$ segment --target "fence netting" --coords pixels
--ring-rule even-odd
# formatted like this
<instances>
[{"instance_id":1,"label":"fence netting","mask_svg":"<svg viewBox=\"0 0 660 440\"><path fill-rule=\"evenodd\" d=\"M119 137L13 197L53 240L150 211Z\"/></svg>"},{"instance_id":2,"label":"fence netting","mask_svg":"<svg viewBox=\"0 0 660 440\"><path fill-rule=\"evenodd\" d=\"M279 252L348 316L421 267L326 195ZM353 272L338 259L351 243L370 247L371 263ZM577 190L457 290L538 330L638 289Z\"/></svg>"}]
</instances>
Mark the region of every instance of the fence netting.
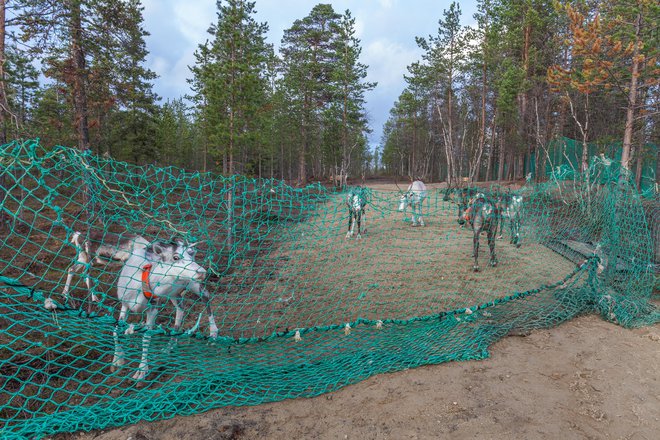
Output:
<instances>
[{"instance_id":1,"label":"fence netting","mask_svg":"<svg viewBox=\"0 0 660 440\"><path fill-rule=\"evenodd\" d=\"M425 226L411 227L411 211L398 211L402 188L368 185L358 192L367 200L361 220L361 237L347 235L349 223L347 198L356 188L332 191L318 184L296 189L280 181L129 164L63 147L44 148L36 141L10 143L0 147L0 339L0 438L30 438L192 414L223 406L239 406L323 394L380 373L455 360L487 358L489 346L506 335L554 326L581 314L592 313L629 328L659 322L654 294L656 250L644 206L629 178L609 163L594 161L588 173L511 190L497 187L478 188L489 199L505 193L522 196L520 248L511 243L509 218L501 215L502 237L496 241L497 266L488 266L489 251L485 235L480 238L481 270L473 271L473 232L457 223L460 190L430 187L421 205ZM203 286L209 294L219 333L215 338L205 317L192 333L199 313L205 314L204 298L187 291L181 300L184 324L177 329L173 304L155 299L146 302L159 311L153 329L145 325L145 313L130 313L126 320L119 320L118 282L124 265L93 256L74 272L72 268L83 251L112 243L112 237L139 237L164 247L173 243L195 244L194 262L206 270ZM149 370L143 379L133 379L147 347ZM126 363L112 368L118 343ZM64 295L68 274L71 278L69 293Z\"/></svg>"}]
</instances>

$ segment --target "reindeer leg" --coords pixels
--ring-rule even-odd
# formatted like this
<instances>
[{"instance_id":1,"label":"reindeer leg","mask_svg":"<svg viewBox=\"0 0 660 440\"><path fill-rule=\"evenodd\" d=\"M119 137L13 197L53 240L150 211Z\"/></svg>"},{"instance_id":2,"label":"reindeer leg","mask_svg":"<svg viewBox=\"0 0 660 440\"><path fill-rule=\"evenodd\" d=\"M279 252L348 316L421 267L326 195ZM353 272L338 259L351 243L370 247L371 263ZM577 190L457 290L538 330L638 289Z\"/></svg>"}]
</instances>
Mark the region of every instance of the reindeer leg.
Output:
<instances>
[{"instance_id":1,"label":"reindeer leg","mask_svg":"<svg viewBox=\"0 0 660 440\"><path fill-rule=\"evenodd\" d=\"M181 306L179 297L178 299L172 298L171 301L175 308L175 318L174 329L178 331L180 329L184 316L184 312ZM179 340L175 337L171 337L169 341L166 349L166 353L170 353Z\"/></svg>"},{"instance_id":2,"label":"reindeer leg","mask_svg":"<svg viewBox=\"0 0 660 440\"><path fill-rule=\"evenodd\" d=\"M518 249L521 245L520 240L520 219L516 217L513 221L513 229L512 233L513 239L513 245L514 243Z\"/></svg>"},{"instance_id":3,"label":"reindeer leg","mask_svg":"<svg viewBox=\"0 0 660 440\"><path fill-rule=\"evenodd\" d=\"M86 276L86 284L88 288L88 292L89 290L91 293L92 301L95 302L99 302L100 300L100 298L92 291L91 286L91 279L89 275L89 273L87 273Z\"/></svg>"},{"instance_id":4,"label":"reindeer leg","mask_svg":"<svg viewBox=\"0 0 660 440\"><path fill-rule=\"evenodd\" d=\"M514 220L512 219L511 218L509 224L510 240L510 244L514 244L514 238L515 234L514 229Z\"/></svg>"},{"instance_id":5,"label":"reindeer leg","mask_svg":"<svg viewBox=\"0 0 660 440\"><path fill-rule=\"evenodd\" d=\"M203 312L200 312L198 315L195 325L185 332L186 335L193 335L196 333L199 328L201 321L202 315L203 317Z\"/></svg>"},{"instance_id":6,"label":"reindeer leg","mask_svg":"<svg viewBox=\"0 0 660 440\"><path fill-rule=\"evenodd\" d=\"M186 335L194 335L198 330L200 326L201 320L204 312L200 312L196 321L194 325L190 329L185 332ZM206 306L205 309L207 308Z\"/></svg>"},{"instance_id":7,"label":"reindeer leg","mask_svg":"<svg viewBox=\"0 0 660 440\"><path fill-rule=\"evenodd\" d=\"M84 268L84 264L79 263L81 262L76 262L68 269L67 273L67 277L64 288L62 294L64 297L65 303L68 303L69 299L69 295L70 287L74 274L74 273L78 273Z\"/></svg>"},{"instance_id":8,"label":"reindeer leg","mask_svg":"<svg viewBox=\"0 0 660 440\"><path fill-rule=\"evenodd\" d=\"M495 237L497 229L497 224L495 224L494 227L489 227L487 231L488 243L490 250L490 264L493 268L497 265L497 261L495 251Z\"/></svg>"},{"instance_id":9,"label":"reindeer leg","mask_svg":"<svg viewBox=\"0 0 660 440\"><path fill-rule=\"evenodd\" d=\"M179 330L181 326L183 320L184 312L182 308L181 309L180 301L177 297L177 299L172 298L171 301L173 304L175 308L175 321L174 326L175 330Z\"/></svg>"},{"instance_id":10,"label":"reindeer leg","mask_svg":"<svg viewBox=\"0 0 660 440\"><path fill-rule=\"evenodd\" d=\"M479 270L478 260L479 248L479 238L481 230L481 228L476 226L473 226L473 251L474 261L473 270L476 272L480 271Z\"/></svg>"},{"instance_id":11,"label":"reindeer leg","mask_svg":"<svg viewBox=\"0 0 660 440\"><path fill-rule=\"evenodd\" d=\"M346 238L350 238L352 235L352 228L353 216L352 212L349 211L348 228L347 235L346 233Z\"/></svg>"},{"instance_id":12,"label":"reindeer leg","mask_svg":"<svg viewBox=\"0 0 660 440\"><path fill-rule=\"evenodd\" d=\"M93 293L91 286L91 279L89 275L89 270L88 268L85 274L85 282L88 290L91 294L91 302L87 301L87 310L88 314L91 314L92 310L92 303L93 302L99 302L99 298L97 297L95 293Z\"/></svg>"},{"instance_id":13,"label":"reindeer leg","mask_svg":"<svg viewBox=\"0 0 660 440\"><path fill-rule=\"evenodd\" d=\"M214 315L210 302L210 297L209 297L206 305L206 309L208 313L209 329L209 337L213 338L217 338L219 330L216 323L214 316Z\"/></svg>"},{"instance_id":14,"label":"reindeer leg","mask_svg":"<svg viewBox=\"0 0 660 440\"><path fill-rule=\"evenodd\" d=\"M125 359L124 358L125 354L119 340L118 331L118 324L113 331L113 337L115 344L115 352L113 358L111 369L112 371L116 371L117 367L119 367L125 363ZM125 322L128 315L128 306L122 303L122 305L118 321L123 321Z\"/></svg>"},{"instance_id":15,"label":"reindeer leg","mask_svg":"<svg viewBox=\"0 0 660 440\"><path fill-rule=\"evenodd\" d=\"M211 298L209 293L204 288L203 295L206 299L205 309L208 313L209 329L209 336L212 338L216 338L218 335L218 329L217 325L215 321L213 310L211 304Z\"/></svg>"},{"instance_id":16,"label":"reindeer leg","mask_svg":"<svg viewBox=\"0 0 660 440\"><path fill-rule=\"evenodd\" d=\"M209 336L212 338L217 338L219 330L215 320L214 314L211 305L211 299L210 295L206 289L201 289L201 286L197 284L191 287L190 290L194 293L205 299L205 310L208 314L209 326ZM203 312L198 315L196 323L193 327L186 332L186 334L191 335L197 332L200 324Z\"/></svg>"},{"instance_id":17,"label":"reindeer leg","mask_svg":"<svg viewBox=\"0 0 660 440\"><path fill-rule=\"evenodd\" d=\"M150 343L151 336L148 332L153 329L157 314L158 314L158 308L152 307L146 311L147 316L146 319L146 331L143 337L142 346L142 356L140 364L137 371L133 376L133 380L143 380L146 376L148 372L148 354Z\"/></svg>"}]
</instances>

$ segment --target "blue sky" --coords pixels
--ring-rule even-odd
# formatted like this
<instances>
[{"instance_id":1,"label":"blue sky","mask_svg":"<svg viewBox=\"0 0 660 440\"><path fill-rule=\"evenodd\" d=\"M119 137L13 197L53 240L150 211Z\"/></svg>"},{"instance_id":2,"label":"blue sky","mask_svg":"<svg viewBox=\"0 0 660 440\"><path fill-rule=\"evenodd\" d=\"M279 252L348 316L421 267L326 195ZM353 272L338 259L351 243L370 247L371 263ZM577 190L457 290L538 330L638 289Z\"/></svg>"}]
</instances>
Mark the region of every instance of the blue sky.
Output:
<instances>
[{"instance_id":1,"label":"blue sky","mask_svg":"<svg viewBox=\"0 0 660 440\"><path fill-rule=\"evenodd\" d=\"M345 0L325 1L299 0L256 0L256 21L268 23L270 29L267 35L268 42L278 49L285 29L290 28L294 21L306 16L317 3L331 3L336 12L342 13L348 8L356 20L357 35L361 42L362 49L361 62L368 65L368 80L378 82L378 86L366 96L366 107L372 131L370 143L373 147L379 144L383 125L386 121L391 107L405 86L403 76L406 72L406 66L421 58L421 53L415 42L415 37L436 34L438 20L449 6L450 0ZM151 35L145 40L150 54L147 58L148 67L158 74L154 89L164 100L177 98L191 92L186 80L191 76L188 67L194 64L194 52L200 44L210 38L207 30L216 19L216 0L143 0L144 27ZM472 24L476 7L475 2L460 2L464 24Z\"/></svg>"}]
</instances>

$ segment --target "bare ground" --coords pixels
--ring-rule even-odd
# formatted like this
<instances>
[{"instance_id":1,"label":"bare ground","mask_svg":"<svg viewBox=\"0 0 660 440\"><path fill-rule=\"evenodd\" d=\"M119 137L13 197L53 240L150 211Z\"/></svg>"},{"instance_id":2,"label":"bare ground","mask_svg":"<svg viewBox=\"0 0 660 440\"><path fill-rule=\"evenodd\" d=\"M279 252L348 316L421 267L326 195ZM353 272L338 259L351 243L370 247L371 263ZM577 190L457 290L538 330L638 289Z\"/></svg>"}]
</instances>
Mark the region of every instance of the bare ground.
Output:
<instances>
[{"instance_id":1,"label":"bare ground","mask_svg":"<svg viewBox=\"0 0 660 440\"><path fill-rule=\"evenodd\" d=\"M548 330L539 330L526 337L509 337L495 344L491 349L492 357L482 361L454 362L375 376L360 383L315 398L290 400L251 407L222 408L197 415L149 423L145 422L108 431L57 436L57 439L139 440L198 439L426 439L449 438L498 439L655 439L660 431L660 326L630 330L605 322L596 316L585 316Z\"/></svg>"}]
</instances>

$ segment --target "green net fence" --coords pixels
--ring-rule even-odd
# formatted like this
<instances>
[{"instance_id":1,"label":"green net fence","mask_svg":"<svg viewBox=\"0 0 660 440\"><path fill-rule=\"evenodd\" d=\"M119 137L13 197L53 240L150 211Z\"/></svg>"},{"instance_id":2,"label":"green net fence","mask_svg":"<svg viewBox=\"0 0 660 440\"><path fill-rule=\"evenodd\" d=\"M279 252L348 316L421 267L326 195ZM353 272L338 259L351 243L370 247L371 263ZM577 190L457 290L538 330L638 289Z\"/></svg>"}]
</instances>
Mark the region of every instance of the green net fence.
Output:
<instances>
[{"instance_id":1,"label":"green net fence","mask_svg":"<svg viewBox=\"0 0 660 440\"><path fill-rule=\"evenodd\" d=\"M552 140L543 150L541 157L545 166L545 174L549 179L566 180L574 180L578 178L583 150L582 142L563 137ZM596 175L591 177L600 179L602 184L607 183L608 179L618 179L618 167L621 159L622 145L618 143L600 144L588 143L587 147L591 173ZM637 146L638 150L635 154L639 154L640 161L635 160L632 165L636 173L639 172L639 189L642 196L646 198L653 198L659 193L656 172L658 165L658 146L650 143L641 146Z\"/></svg>"},{"instance_id":2,"label":"green net fence","mask_svg":"<svg viewBox=\"0 0 660 440\"><path fill-rule=\"evenodd\" d=\"M492 343L509 334L556 325L579 314L598 313L606 319L628 327L652 324L660 320L654 296L656 258L648 220L638 194L625 178L552 180L543 185L527 185L513 192L523 197L520 249L510 243L507 228L495 247L499 264L490 268L485 236L481 238L481 271L473 272L471 229L457 225L457 192L431 186L422 204L425 227L411 227L410 214L398 211L401 192L395 185L374 184L358 191L368 200L362 219L362 238L346 238L348 218L347 195L353 188L337 194L316 184L298 190L276 180L188 172L176 168L140 167L62 147L44 149L33 141L3 145L0 152L0 212L3 241L0 250L0 422L0 438L31 438L196 413L220 406L246 405L325 393L380 373L455 360L483 359ZM173 305L156 297L143 302L158 312L153 329L145 324L145 313L132 313L119 321L118 284L133 255L125 264L93 258L94 249L114 247L116 237L143 237L149 245L130 252L154 256L154 266L179 263L153 252L158 248L196 242L197 253L177 256L206 269L203 281L219 331L216 338L206 317L195 330L198 313L204 313L205 298L196 295L192 280L180 301L184 324L178 329ZM133 379L146 352L149 368L144 378ZM93 254L74 273L72 266L86 250ZM597 173L617 172L606 164L595 163ZM141 284L156 293L164 286L159 282ZM119 348L126 363L112 367ZM69 272L72 276L68 299L63 293ZM484 188L486 195L502 193L499 188Z\"/></svg>"}]
</instances>

